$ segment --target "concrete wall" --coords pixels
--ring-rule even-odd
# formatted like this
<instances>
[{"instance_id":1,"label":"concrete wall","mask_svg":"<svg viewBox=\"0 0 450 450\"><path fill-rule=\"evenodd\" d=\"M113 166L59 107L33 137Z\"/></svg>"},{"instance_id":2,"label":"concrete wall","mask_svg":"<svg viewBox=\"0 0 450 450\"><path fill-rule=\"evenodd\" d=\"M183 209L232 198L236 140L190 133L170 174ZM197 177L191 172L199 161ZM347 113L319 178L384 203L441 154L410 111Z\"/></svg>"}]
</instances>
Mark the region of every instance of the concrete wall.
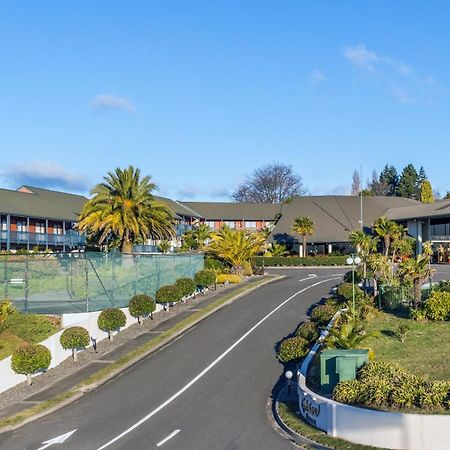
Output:
<instances>
[{"instance_id":1,"label":"concrete wall","mask_svg":"<svg viewBox=\"0 0 450 450\"><path fill-rule=\"evenodd\" d=\"M395 413L365 409L342 404L316 394L306 386L306 374L313 357L321 346L321 342L328 332L329 326L303 363L298 374L299 411L308 422L332 436L341 438L359 444L392 449L421 450L441 450L450 449L450 440L447 435L450 428L450 415L431 415Z\"/></svg>"},{"instance_id":2,"label":"concrete wall","mask_svg":"<svg viewBox=\"0 0 450 450\"><path fill-rule=\"evenodd\" d=\"M96 337L98 342L108 337L107 333L99 329L97 325L97 320L101 311L100 312L63 314L62 318L62 324L63 328L77 325L86 328L89 332L91 337ZM17 374L11 369L11 356L0 361L0 393L5 391L26 380L26 376ZM73 354L70 350L64 350L61 346L59 340L64 328L40 343L45 346L51 351L52 357L50 368L55 367ZM130 315L127 308L121 308L127 317L126 328L138 321ZM159 312L163 309L163 305L157 303L155 313ZM114 332L116 335L118 332Z\"/></svg>"}]
</instances>

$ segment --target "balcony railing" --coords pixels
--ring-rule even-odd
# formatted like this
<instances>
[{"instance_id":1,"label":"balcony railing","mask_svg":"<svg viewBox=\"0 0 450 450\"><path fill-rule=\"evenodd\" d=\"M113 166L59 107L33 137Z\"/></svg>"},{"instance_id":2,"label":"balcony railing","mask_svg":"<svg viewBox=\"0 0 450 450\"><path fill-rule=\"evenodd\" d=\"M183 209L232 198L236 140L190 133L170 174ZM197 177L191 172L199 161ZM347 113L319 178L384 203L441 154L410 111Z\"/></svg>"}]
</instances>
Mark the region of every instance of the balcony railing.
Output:
<instances>
[{"instance_id":1,"label":"balcony railing","mask_svg":"<svg viewBox=\"0 0 450 450\"><path fill-rule=\"evenodd\" d=\"M21 231L11 231L9 232L4 230L0 232L0 242L2 243L9 242L13 244L45 245L50 245L76 247L85 245L86 241L86 237L71 230L67 231L65 235L63 234L37 233Z\"/></svg>"}]
</instances>

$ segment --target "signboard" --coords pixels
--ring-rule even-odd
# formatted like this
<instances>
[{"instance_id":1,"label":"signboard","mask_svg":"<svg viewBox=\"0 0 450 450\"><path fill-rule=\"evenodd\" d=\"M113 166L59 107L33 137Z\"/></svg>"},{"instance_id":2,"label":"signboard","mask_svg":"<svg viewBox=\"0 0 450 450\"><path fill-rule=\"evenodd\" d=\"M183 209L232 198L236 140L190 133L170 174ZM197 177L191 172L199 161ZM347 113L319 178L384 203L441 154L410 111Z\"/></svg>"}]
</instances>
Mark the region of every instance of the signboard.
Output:
<instances>
[{"instance_id":1,"label":"signboard","mask_svg":"<svg viewBox=\"0 0 450 450\"><path fill-rule=\"evenodd\" d=\"M431 235L431 241L445 241L450 242L450 235Z\"/></svg>"},{"instance_id":2,"label":"signboard","mask_svg":"<svg viewBox=\"0 0 450 450\"><path fill-rule=\"evenodd\" d=\"M327 408L328 406L325 402L321 401L299 389L299 409L300 413L305 420L313 426L321 429L326 432L327 430Z\"/></svg>"}]
</instances>

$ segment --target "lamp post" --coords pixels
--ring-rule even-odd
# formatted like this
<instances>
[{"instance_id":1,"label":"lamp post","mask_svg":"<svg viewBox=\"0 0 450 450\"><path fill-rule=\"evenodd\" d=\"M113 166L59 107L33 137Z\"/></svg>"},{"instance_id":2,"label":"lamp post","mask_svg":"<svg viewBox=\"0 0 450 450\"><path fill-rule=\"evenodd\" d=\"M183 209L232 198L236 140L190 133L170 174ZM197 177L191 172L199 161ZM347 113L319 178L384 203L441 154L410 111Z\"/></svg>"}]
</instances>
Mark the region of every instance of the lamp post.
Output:
<instances>
[{"instance_id":1,"label":"lamp post","mask_svg":"<svg viewBox=\"0 0 450 450\"><path fill-rule=\"evenodd\" d=\"M355 269L355 265L359 265L361 262L361 258L355 254L351 254L347 259L346 262L347 264L352 266L352 311L354 316L355 314L355 282L354 277Z\"/></svg>"},{"instance_id":2,"label":"lamp post","mask_svg":"<svg viewBox=\"0 0 450 450\"><path fill-rule=\"evenodd\" d=\"M291 393L291 380L293 376L293 372L289 370L285 372L285 376L287 380L288 392L289 397Z\"/></svg>"}]
</instances>

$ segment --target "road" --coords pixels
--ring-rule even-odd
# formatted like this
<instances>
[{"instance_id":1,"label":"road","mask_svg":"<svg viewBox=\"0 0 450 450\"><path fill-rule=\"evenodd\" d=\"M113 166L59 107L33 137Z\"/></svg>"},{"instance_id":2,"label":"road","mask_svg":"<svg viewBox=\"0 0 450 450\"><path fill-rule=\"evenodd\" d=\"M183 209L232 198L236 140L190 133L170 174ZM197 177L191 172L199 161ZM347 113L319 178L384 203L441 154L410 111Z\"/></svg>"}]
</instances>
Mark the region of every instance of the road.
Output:
<instances>
[{"instance_id":1,"label":"road","mask_svg":"<svg viewBox=\"0 0 450 450\"><path fill-rule=\"evenodd\" d=\"M286 278L266 286L225 307L161 350L151 355L116 378L62 410L24 426L18 430L0 435L0 449L11 450L54 448L93 450L104 449L158 449L170 450L259 449L293 449L292 444L273 429L266 414L266 403L276 382L283 373L283 368L275 358L274 345L292 331L306 316L306 310L331 289L343 275L344 269L311 269L307 270L282 270ZM63 444L47 445L50 439L77 429Z\"/></svg>"}]
</instances>

